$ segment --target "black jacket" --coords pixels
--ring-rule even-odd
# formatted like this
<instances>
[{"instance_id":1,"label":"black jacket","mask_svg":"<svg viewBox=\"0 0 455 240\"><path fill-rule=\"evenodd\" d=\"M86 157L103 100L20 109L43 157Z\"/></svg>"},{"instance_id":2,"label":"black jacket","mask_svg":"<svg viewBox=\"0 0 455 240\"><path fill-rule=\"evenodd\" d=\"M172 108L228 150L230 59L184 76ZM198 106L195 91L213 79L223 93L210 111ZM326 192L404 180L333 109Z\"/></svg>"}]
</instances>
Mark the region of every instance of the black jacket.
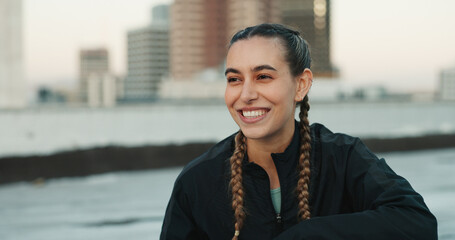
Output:
<instances>
[{"instance_id":1,"label":"black jacket","mask_svg":"<svg viewBox=\"0 0 455 240\"><path fill-rule=\"evenodd\" d=\"M240 232L239 239L325 239L329 240L344 239L403 239L437 239L437 225L435 217L431 214L420 195L414 191L407 181L393 172L383 159L378 159L359 139L342 134L332 133L321 124L313 124L311 128L312 146L311 158L310 199L311 219L299 222L297 215L298 210L295 190L298 177L297 169L300 140L297 125L292 142L283 153L272 154L280 180L282 201L280 222L277 218L271 199L268 175L261 167L245 159L243 165L243 182L245 194L245 208L247 215L244 225ZM177 178L166 212L160 239L232 239L234 232L234 220L229 189L230 171L229 160L234 148L234 134L214 146L205 153L188 164Z\"/></svg>"}]
</instances>

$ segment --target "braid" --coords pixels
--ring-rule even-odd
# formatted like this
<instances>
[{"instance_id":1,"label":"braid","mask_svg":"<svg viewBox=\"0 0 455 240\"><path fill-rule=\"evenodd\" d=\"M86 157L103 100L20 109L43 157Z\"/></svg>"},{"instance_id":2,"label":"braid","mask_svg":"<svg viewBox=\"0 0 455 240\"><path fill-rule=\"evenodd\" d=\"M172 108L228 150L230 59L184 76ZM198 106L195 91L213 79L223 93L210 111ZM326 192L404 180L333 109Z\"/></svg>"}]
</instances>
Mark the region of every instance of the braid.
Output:
<instances>
[{"instance_id":1,"label":"braid","mask_svg":"<svg viewBox=\"0 0 455 240\"><path fill-rule=\"evenodd\" d=\"M242 162L244 158L246 151L246 146L245 137L241 131L235 136L235 149L233 154L230 159L231 171L231 176L230 185L232 193L232 207L234 211L235 221L235 234L232 240L237 240L238 236L243 225L244 220L246 216L243 207L244 192L242 182Z\"/></svg>"},{"instance_id":2,"label":"braid","mask_svg":"<svg viewBox=\"0 0 455 240\"><path fill-rule=\"evenodd\" d=\"M301 144L300 148L299 171L299 178L297 186L298 201L299 211L299 217L303 220L310 219L309 194L310 168L310 163L311 141L310 130L308 118L308 112L310 108L308 100L308 96L305 96L303 100L300 104L300 112L299 116L300 120L300 126Z\"/></svg>"}]
</instances>

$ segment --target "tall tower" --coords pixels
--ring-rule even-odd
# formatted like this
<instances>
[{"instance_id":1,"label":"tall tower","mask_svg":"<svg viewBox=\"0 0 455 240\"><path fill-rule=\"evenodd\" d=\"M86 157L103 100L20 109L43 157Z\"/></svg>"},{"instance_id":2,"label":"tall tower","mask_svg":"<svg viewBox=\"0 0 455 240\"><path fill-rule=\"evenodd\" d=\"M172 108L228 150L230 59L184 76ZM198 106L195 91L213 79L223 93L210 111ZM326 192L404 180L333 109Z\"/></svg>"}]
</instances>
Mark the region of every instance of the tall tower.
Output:
<instances>
[{"instance_id":1,"label":"tall tower","mask_svg":"<svg viewBox=\"0 0 455 240\"><path fill-rule=\"evenodd\" d=\"M223 62L226 52L226 0L175 0L171 8L171 26L170 37L171 41L170 46L170 59L171 75L174 80L185 80L193 78L195 74L199 73L206 68L212 68L217 67Z\"/></svg>"},{"instance_id":2,"label":"tall tower","mask_svg":"<svg viewBox=\"0 0 455 240\"><path fill-rule=\"evenodd\" d=\"M26 106L26 85L23 70L23 50L22 27L22 0L0 0L0 108L20 108Z\"/></svg>"},{"instance_id":3,"label":"tall tower","mask_svg":"<svg viewBox=\"0 0 455 240\"><path fill-rule=\"evenodd\" d=\"M152 23L148 26L129 31L128 34L128 75L125 82L125 93L124 97L126 101L149 101L157 98L160 84L163 77L169 73L169 5L160 5L152 8Z\"/></svg>"},{"instance_id":4,"label":"tall tower","mask_svg":"<svg viewBox=\"0 0 455 240\"><path fill-rule=\"evenodd\" d=\"M338 74L337 70L332 66L330 55L330 0L283 0L281 3L281 22L286 25L296 28L309 43L312 57L312 69L316 77L336 77Z\"/></svg>"}]
</instances>

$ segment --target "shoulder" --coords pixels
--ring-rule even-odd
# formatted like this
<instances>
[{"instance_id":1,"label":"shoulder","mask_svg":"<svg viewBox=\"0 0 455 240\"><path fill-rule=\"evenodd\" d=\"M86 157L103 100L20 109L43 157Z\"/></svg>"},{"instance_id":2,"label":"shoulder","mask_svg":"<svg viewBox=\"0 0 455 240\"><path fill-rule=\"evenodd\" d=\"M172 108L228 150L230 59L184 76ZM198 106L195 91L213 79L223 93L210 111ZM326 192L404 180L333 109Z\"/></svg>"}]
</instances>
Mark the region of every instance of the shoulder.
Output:
<instances>
[{"instance_id":1,"label":"shoulder","mask_svg":"<svg viewBox=\"0 0 455 240\"><path fill-rule=\"evenodd\" d=\"M378 160L375 154L372 153L368 148L358 137L354 137L343 133L334 133L323 125L318 123L311 124L311 133L314 155L325 159L329 158L338 161L342 161L346 163L346 161L351 160L361 159L361 161L374 162Z\"/></svg>"},{"instance_id":2,"label":"shoulder","mask_svg":"<svg viewBox=\"0 0 455 240\"><path fill-rule=\"evenodd\" d=\"M311 135L313 143L320 146L329 147L348 147L356 144L359 140L359 138L355 137L342 133L334 133L322 124L318 123L313 123L310 128L311 130Z\"/></svg>"}]
</instances>

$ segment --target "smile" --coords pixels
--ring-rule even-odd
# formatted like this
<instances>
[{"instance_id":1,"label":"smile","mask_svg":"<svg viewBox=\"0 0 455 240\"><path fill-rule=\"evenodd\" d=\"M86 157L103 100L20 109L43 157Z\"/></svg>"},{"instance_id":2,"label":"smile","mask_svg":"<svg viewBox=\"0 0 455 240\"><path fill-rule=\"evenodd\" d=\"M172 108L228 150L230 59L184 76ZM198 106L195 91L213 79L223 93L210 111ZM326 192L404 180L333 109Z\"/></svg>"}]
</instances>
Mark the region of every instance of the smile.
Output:
<instances>
[{"instance_id":1,"label":"smile","mask_svg":"<svg viewBox=\"0 0 455 240\"><path fill-rule=\"evenodd\" d=\"M242 109L238 110L238 114L239 114L241 120L245 123L255 123L262 120L263 119L267 116L267 113L271 110L267 108L256 108L254 109Z\"/></svg>"},{"instance_id":2,"label":"smile","mask_svg":"<svg viewBox=\"0 0 455 240\"><path fill-rule=\"evenodd\" d=\"M243 110L245 111L242 111L242 115L247 118L256 118L261 116L265 114L268 111L263 110L247 111Z\"/></svg>"}]
</instances>

